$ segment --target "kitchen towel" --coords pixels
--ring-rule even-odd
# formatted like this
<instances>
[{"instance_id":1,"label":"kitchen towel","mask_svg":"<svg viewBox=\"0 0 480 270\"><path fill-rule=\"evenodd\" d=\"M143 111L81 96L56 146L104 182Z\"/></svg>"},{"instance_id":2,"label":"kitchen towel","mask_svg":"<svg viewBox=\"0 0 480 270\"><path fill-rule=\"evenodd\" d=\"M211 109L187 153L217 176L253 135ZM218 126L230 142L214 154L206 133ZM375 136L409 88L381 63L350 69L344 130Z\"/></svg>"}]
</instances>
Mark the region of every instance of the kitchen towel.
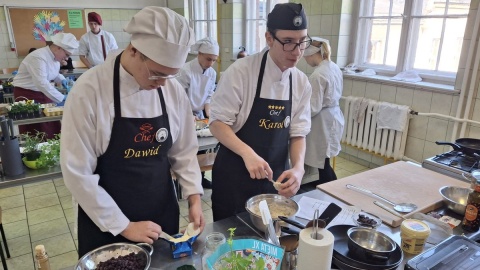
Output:
<instances>
[{"instance_id":1,"label":"kitchen towel","mask_svg":"<svg viewBox=\"0 0 480 270\"><path fill-rule=\"evenodd\" d=\"M407 122L408 112L409 114L409 108L408 106L389 103L387 102L380 102L377 113L377 129L392 129L398 131L404 131L405 126Z\"/></svg>"},{"instance_id":2,"label":"kitchen towel","mask_svg":"<svg viewBox=\"0 0 480 270\"><path fill-rule=\"evenodd\" d=\"M312 238L314 228L310 227L300 231L299 239L298 256L297 269L306 270L330 270L333 253L334 237L332 233L326 229L318 229L318 239Z\"/></svg>"},{"instance_id":3,"label":"kitchen towel","mask_svg":"<svg viewBox=\"0 0 480 270\"><path fill-rule=\"evenodd\" d=\"M353 119L358 123L360 123L365 117L366 110L371 100L360 97L358 98L353 98L355 99L351 102L354 102L353 111Z\"/></svg>"}]
</instances>

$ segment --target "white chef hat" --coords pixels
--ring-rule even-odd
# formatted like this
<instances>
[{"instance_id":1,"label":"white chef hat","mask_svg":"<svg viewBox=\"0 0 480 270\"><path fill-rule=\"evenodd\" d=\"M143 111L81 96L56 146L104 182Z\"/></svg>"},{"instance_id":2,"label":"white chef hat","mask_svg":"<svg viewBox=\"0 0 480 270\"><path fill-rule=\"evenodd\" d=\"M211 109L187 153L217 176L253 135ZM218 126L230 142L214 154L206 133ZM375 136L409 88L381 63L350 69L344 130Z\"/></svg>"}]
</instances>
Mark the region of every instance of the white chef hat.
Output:
<instances>
[{"instance_id":1,"label":"white chef hat","mask_svg":"<svg viewBox=\"0 0 480 270\"><path fill-rule=\"evenodd\" d=\"M194 41L194 35L193 31L189 26L187 20L182 16L168 8L152 6L144 8L133 16L129 23L125 26L124 31L131 34L131 44L147 57L159 64L172 68L179 68L183 66L187 57L189 49Z\"/></svg>"},{"instance_id":2,"label":"white chef hat","mask_svg":"<svg viewBox=\"0 0 480 270\"><path fill-rule=\"evenodd\" d=\"M191 52L193 53L197 53L199 52L207 54L219 55L219 46L217 42L213 39L209 37L206 37L196 42L191 48Z\"/></svg>"},{"instance_id":3,"label":"white chef hat","mask_svg":"<svg viewBox=\"0 0 480 270\"><path fill-rule=\"evenodd\" d=\"M327 43L325 44L329 45L329 40L323 38L317 37L311 37L312 41L316 41L320 42L319 48L312 43L309 47L305 49L303 56L310 56L318 52L320 52L323 58L324 52L325 54L323 47L321 43Z\"/></svg>"},{"instance_id":4,"label":"white chef hat","mask_svg":"<svg viewBox=\"0 0 480 270\"><path fill-rule=\"evenodd\" d=\"M59 33L51 37L51 42L52 40L53 44L58 46L62 48L71 54L76 54L79 43L74 35L70 33Z\"/></svg>"}]
</instances>

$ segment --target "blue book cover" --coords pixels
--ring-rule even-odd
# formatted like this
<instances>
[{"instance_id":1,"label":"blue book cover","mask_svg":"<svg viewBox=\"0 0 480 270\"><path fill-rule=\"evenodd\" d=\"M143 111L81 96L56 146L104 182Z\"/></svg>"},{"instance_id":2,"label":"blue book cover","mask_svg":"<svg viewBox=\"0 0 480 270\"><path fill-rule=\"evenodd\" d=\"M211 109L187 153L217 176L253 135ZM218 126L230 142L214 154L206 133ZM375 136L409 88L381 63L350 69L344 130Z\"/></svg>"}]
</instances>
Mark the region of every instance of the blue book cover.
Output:
<instances>
[{"instance_id":1,"label":"blue book cover","mask_svg":"<svg viewBox=\"0 0 480 270\"><path fill-rule=\"evenodd\" d=\"M275 269L280 270L282 260L284 253L284 249L261 240L253 239L239 239L233 241L232 247L227 243L220 246L211 256L207 258L207 262L209 269L221 270L226 269L235 269L232 265L232 260L236 261L242 270L268 270ZM231 253L232 249L235 255L234 258Z\"/></svg>"}]
</instances>

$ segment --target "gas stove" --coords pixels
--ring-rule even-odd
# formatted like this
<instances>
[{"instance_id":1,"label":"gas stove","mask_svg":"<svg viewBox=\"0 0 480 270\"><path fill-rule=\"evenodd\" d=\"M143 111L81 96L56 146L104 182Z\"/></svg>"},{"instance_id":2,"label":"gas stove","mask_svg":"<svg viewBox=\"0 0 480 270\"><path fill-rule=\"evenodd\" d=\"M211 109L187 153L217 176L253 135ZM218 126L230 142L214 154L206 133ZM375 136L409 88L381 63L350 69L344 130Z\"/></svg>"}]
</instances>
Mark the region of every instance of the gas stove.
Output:
<instances>
[{"instance_id":1,"label":"gas stove","mask_svg":"<svg viewBox=\"0 0 480 270\"><path fill-rule=\"evenodd\" d=\"M464 177L463 179L462 173L470 173L474 170L480 169L480 163L478 158L468 156L459 151L450 151L427 159L422 162L422 167L463 181L468 182Z\"/></svg>"}]
</instances>

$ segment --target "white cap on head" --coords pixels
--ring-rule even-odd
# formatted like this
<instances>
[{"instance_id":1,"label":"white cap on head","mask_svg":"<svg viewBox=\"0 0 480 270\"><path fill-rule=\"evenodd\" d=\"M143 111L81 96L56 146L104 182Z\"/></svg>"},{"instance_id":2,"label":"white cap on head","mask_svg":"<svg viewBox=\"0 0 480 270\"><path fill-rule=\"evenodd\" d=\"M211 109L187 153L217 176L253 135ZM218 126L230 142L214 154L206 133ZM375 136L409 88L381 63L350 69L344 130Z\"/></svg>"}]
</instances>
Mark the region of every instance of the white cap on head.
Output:
<instances>
[{"instance_id":1,"label":"white cap on head","mask_svg":"<svg viewBox=\"0 0 480 270\"><path fill-rule=\"evenodd\" d=\"M144 8L132 17L129 23L125 26L124 31L131 34L131 44L146 56L155 62L161 65L172 68L181 68L184 64L190 48L194 41L194 32L189 26L187 21L184 17L169 9L162 7L150 6Z\"/></svg>"},{"instance_id":2,"label":"white cap on head","mask_svg":"<svg viewBox=\"0 0 480 270\"><path fill-rule=\"evenodd\" d=\"M311 45L309 47L305 49L303 56L310 56L320 51L323 56L323 51L322 46L318 47ZM317 37L311 37L312 41L318 41L324 43L329 44L329 40L323 38Z\"/></svg>"},{"instance_id":3,"label":"white cap on head","mask_svg":"<svg viewBox=\"0 0 480 270\"><path fill-rule=\"evenodd\" d=\"M197 53L199 52L207 54L219 55L219 46L217 42L213 39L209 37L206 37L196 42L191 48L191 52L193 53Z\"/></svg>"},{"instance_id":4,"label":"white cap on head","mask_svg":"<svg viewBox=\"0 0 480 270\"><path fill-rule=\"evenodd\" d=\"M79 43L74 35L70 33L59 33L54 36L51 37L51 42L52 40L53 44L58 46L62 48L71 54L76 54Z\"/></svg>"}]
</instances>

